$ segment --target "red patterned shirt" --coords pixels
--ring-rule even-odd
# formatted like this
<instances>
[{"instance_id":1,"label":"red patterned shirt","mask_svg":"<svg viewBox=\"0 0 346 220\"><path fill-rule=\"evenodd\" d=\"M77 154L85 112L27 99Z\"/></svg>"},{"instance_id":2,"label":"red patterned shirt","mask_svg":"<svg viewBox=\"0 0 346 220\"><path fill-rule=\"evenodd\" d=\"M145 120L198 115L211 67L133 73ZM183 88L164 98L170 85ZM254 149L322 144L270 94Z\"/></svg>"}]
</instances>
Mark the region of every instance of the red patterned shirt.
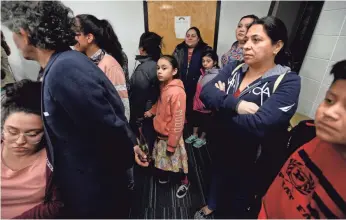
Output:
<instances>
[{"instance_id":1,"label":"red patterned shirt","mask_svg":"<svg viewBox=\"0 0 346 220\"><path fill-rule=\"evenodd\" d=\"M316 138L304 145L291 155L268 190L262 201L262 207L258 217L260 219L267 218L284 219L321 218L325 219L346 218L346 185L345 181L346 167L346 160L334 146L317 138Z\"/></svg>"}]
</instances>

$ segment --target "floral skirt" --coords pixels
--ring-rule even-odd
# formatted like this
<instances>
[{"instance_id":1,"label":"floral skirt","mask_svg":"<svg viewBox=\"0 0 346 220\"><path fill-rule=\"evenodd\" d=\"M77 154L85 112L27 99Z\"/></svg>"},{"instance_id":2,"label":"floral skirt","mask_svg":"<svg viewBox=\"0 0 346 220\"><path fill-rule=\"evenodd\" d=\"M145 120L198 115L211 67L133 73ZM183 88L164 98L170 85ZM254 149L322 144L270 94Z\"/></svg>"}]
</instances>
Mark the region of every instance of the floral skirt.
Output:
<instances>
[{"instance_id":1,"label":"floral skirt","mask_svg":"<svg viewBox=\"0 0 346 220\"><path fill-rule=\"evenodd\" d=\"M181 137L179 141L178 145L173 155L171 156L167 156L166 154L167 144L167 140L157 139L153 151L153 156L155 167L161 170L175 172L179 172L182 170L186 175L188 172L188 159L187 154L184 143L183 137Z\"/></svg>"}]
</instances>

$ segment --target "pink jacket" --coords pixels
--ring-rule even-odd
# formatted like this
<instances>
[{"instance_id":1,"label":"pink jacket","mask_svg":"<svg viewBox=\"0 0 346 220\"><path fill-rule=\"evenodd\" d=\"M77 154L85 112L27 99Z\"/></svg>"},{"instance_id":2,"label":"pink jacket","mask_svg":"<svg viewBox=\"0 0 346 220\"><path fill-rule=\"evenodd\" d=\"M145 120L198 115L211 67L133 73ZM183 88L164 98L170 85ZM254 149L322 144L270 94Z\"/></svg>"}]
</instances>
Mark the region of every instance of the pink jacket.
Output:
<instances>
[{"instance_id":1,"label":"pink jacket","mask_svg":"<svg viewBox=\"0 0 346 220\"><path fill-rule=\"evenodd\" d=\"M154 118L154 127L156 131L160 134L168 137L168 146L167 150L171 152L175 152L175 148L177 147L183 131L185 119L186 103L186 96L183 83L180 79L173 79L170 83L163 87L161 87L161 93L159 99L155 105L149 110L152 114L156 115Z\"/></svg>"},{"instance_id":2,"label":"pink jacket","mask_svg":"<svg viewBox=\"0 0 346 220\"><path fill-rule=\"evenodd\" d=\"M198 111L204 113L210 113L211 111L205 108L205 106L199 98L203 87L205 85L213 79L219 73L219 69L215 68L207 70L205 71L202 67L201 69L201 75L198 81L194 98L193 103L193 110Z\"/></svg>"}]
</instances>

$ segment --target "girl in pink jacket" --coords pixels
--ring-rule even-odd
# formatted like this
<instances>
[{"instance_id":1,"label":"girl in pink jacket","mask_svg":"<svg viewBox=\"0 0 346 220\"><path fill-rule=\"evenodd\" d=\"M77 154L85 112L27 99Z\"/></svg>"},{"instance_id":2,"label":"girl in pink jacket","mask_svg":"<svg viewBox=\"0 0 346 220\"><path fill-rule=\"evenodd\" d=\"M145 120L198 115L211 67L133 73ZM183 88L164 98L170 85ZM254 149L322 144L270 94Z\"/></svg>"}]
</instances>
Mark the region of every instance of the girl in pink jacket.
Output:
<instances>
[{"instance_id":1,"label":"girl in pink jacket","mask_svg":"<svg viewBox=\"0 0 346 220\"><path fill-rule=\"evenodd\" d=\"M199 148L206 144L206 140L207 128L211 123L211 110L207 109L202 102L199 97L203 86L210 82L214 77L218 75L219 71L218 62L218 57L216 53L212 50L207 50L202 55L202 64L203 68L201 68L201 75L197 84L196 90L193 102L193 112L191 116L191 121L193 128L193 134L184 141L189 144L193 144L194 147ZM197 134L201 133L200 138Z\"/></svg>"},{"instance_id":2,"label":"girl in pink jacket","mask_svg":"<svg viewBox=\"0 0 346 220\"><path fill-rule=\"evenodd\" d=\"M158 60L157 67L157 73L158 79L161 83L160 96L158 101L149 111L145 112L145 117L155 116L153 121L155 130L158 134L153 153L153 157L155 166L158 170L159 178L159 183L163 184L168 183L168 171L176 173L183 171L182 184L178 189L176 195L179 198L183 198L187 193L189 186L189 182L187 177L188 169L187 153L185 149L183 138L182 139L185 118L186 104L186 95L183 83L179 78L177 60L173 57L169 55L164 55Z\"/></svg>"}]
</instances>

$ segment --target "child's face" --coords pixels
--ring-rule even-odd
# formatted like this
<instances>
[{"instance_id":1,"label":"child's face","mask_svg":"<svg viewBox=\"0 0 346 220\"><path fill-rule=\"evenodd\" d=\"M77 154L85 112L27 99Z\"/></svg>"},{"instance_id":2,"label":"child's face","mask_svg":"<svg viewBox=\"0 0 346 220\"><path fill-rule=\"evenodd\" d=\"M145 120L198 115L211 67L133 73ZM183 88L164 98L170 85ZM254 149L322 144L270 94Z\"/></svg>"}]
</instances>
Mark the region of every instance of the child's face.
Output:
<instances>
[{"instance_id":1,"label":"child's face","mask_svg":"<svg viewBox=\"0 0 346 220\"><path fill-rule=\"evenodd\" d=\"M214 61L212 60L213 59L207 56L204 56L202 59L202 64L204 68L205 69L209 69L213 68L214 64Z\"/></svg>"},{"instance_id":2,"label":"child's face","mask_svg":"<svg viewBox=\"0 0 346 220\"><path fill-rule=\"evenodd\" d=\"M317 110L315 117L316 130L316 134L320 139L330 143L344 145L346 145L346 92L346 80L340 79L333 83L328 91L324 100L320 105Z\"/></svg>"},{"instance_id":3,"label":"child's face","mask_svg":"<svg viewBox=\"0 0 346 220\"><path fill-rule=\"evenodd\" d=\"M167 60L164 58L162 58L158 60L157 65L157 76L159 81L161 82L165 82L173 79L173 76L177 74L177 68L173 68L172 64Z\"/></svg>"}]
</instances>

